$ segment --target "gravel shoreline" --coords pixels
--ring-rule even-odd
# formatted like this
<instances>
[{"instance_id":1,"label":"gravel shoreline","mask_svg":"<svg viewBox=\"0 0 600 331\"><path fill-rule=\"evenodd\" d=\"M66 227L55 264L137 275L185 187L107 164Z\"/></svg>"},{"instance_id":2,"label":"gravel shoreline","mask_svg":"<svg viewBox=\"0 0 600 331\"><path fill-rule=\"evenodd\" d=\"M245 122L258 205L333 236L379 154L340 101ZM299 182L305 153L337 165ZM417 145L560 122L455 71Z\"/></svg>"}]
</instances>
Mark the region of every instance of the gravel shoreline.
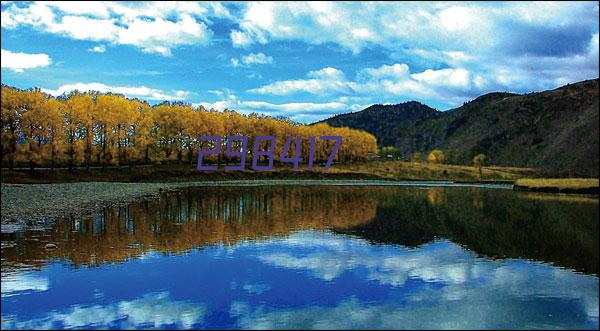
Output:
<instances>
[{"instance_id":1,"label":"gravel shoreline","mask_svg":"<svg viewBox=\"0 0 600 331\"><path fill-rule=\"evenodd\" d=\"M24 226L27 221L38 221L46 219L71 215L85 215L97 210L116 204L125 204L138 199L156 196L163 190L177 189L173 183L119 183L97 182L83 182L81 183L49 184L1 184L1 232L13 232Z\"/></svg>"}]
</instances>

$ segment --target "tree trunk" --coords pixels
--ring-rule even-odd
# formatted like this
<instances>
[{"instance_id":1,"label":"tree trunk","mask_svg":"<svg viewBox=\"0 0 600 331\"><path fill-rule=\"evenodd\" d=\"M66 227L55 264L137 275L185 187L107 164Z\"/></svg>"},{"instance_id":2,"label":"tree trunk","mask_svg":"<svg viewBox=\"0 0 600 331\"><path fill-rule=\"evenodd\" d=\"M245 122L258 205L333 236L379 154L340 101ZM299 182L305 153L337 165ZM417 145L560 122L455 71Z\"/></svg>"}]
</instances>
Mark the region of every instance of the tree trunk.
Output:
<instances>
[{"instance_id":1,"label":"tree trunk","mask_svg":"<svg viewBox=\"0 0 600 331\"><path fill-rule=\"evenodd\" d=\"M89 134L90 129L88 126L86 129L86 168L89 172L91 160L91 155L92 151L90 137L90 132Z\"/></svg>"},{"instance_id":2,"label":"tree trunk","mask_svg":"<svg viewBox=\"0 0 600 331\"><path fill-rule=\"evenodd\" d=\"M190 146L188 146L188 160L191 166L193 163L193 148L190 144Z\"/></svg>"},{"instance_id":3,"label":"tree trunk","mask_svg":"<svg viewBox=\"0 0 600 331\"><path fill-rule=\"evenodd\" d=\"M107 138L107 129L105 125L103 128L102 148L102 169L105 169L106 163L106 156Z\"/></svg>"},{"instance_id":4,"label":"tree trunk","mask_svg":"<svg viewBox=\"0 0 600 331\"><path fill-rule=\"evenodd\" d=\"M51 170L54 170L55 160L55 148L53 140L52 139L51 146Z\"/></svg>"},{"instance_id":5,"label":"tree trunk","mask_svg":"<svg viewBox=\"0 0 600 331\"><path fill-rule=\"evenodd\" d=\"M75 155L74 148L74 132L71 130L70 129L69 136L69 146L70 144L69 151L69 164L68 168L70 172L71 171L73 170L74 160L74 153Z\"/></svg>"},{"instance_id":6,"label":"tree trunk","mask_svg":"<svg viewBox=\"0 0 600 331\"><path fill-rule=\"evenodd\" d=\"M31 143L29 143L29 170L32 171L34 170L34 163L32 159L32 156L34 152Z\"/></svg>"},{"instance_id":7,"label":"tree trunk","mask_svg":"<svg viewBox=\"0 0 600 331\"><path fill-rule=\"evenodd\" d=\"M129 162L127 157L127 153L128 139L125 139L125 142L122 147L122 159L123 165L129 165Z\"/></svg>"},{"instance_id":8,"label":"tree trunk","mask_svg":"<svg viewBox=\"0 0 600 331\"><path fill-rule=\"evenodd\" d=\"M118 159L117 157L118 161L118 165L121 165L121 145L120 136L119 139L117 141L118 151L117 149Z\"/></svg>"},{"instance_id":9,"label":"tree trunk","mask_svg":"<svg viewBox=\"0 0 600 331\"><path fill-rule=\"evenodd\" d=\"M10 127L11 135L11 150L9 160L9 166L10 170L14 170L14 155L16 152L16 148L17 142L15 138L16 130L16 129L12 123L11 123Z\"/></svg>"}]
</instances>

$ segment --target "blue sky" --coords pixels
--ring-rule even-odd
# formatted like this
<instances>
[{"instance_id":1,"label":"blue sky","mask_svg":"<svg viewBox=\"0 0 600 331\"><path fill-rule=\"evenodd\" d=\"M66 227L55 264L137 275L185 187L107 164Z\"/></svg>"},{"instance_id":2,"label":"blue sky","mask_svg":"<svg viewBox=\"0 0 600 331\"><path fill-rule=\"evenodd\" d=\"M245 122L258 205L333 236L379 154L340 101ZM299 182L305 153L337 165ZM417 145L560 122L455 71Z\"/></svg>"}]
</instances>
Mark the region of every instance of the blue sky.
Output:
<instances>
[{"instance_id":1,"label":"blue sky","mask_svg":"<svg viewBox=\"0 0 600 331\"><path fill-rule=\"evenodd\" d=\"M2 2L1 37L2 83L21 88L39 87L56 96L74 89L118 92L155 103L165 100L179 100L220 110L227 108L246 113L254 112L286 116L300 122L308 123L336 114L359 110L375 103L397 103L415 99L440 110L451 109L486 92L507 91L521 93L544 90L599 76L598 2L510 2L352 3L348 2L276 3L159 2L143 3L108 2L81 3L77 2L7 2Z\"/></svg>"}]
</instances>

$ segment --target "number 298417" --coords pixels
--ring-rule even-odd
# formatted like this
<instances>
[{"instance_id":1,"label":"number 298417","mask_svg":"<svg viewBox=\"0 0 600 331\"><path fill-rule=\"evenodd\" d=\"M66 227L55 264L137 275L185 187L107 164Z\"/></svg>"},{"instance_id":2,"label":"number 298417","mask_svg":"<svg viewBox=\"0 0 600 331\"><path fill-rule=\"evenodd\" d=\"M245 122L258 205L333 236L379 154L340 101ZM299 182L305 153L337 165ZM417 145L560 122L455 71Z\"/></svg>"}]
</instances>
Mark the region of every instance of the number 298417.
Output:
<instances>
[{"instance_id":1,"label":"number 298417","mask_svg":"<svg viewBox=\"0 0 600 331\"><path fill-rule=\"evenodd\" d=\"M253 148L251 153L253 170L262 171L272 170L275 158L276 137L270 136L256 136L253 143ZM249 152L248 145L248 137L244 136L230 136L226 138L226 144L225 157L232 158L239 158L240 162L239 165L228 165L224 166L224 170L244 170L246 167L246 160ZM279 159L280 163L292 163L295 171L298 171L300 163L305 160L301 156L302 141L300 136L289 136L286 141ZM202 136L199 141L213 141L208 145L213 147L213 149L207 150L200 150L198 156L198 165L196 169L206 171L213 171L218 169L218 165L207 165L203 164L203 159L205 155L216 155L220 157L221 153L220 149L223 141L221 136ZM319 136L320 140L335 142L327 159L324 170L328 171L337 153L342 142L342 136ZM310 135L308 144L309 148L307 163L307 169L312 172L317 142L316 137ZM294 150L291 152L292 144L294 142ZM264 162L259 162L262 155ZM286 156L291 153L294 156ZM260 148L265 145L268 147Z\"/></svg>"}]
</instances>

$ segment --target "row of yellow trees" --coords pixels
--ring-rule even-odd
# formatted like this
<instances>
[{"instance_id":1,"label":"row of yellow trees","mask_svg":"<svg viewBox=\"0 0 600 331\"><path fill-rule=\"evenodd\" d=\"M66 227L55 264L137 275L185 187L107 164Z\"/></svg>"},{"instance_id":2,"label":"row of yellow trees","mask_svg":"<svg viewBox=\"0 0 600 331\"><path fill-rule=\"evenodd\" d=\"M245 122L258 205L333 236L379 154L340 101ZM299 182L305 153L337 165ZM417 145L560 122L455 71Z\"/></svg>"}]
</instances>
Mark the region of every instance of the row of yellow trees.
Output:
<instances>
[{"instance_id":1,"label":"row of yellow trees","mask_svg":"<svg viewBox=\"0 0 600 331\"><path fill-rule=\"evenodd\" d=\"M338 152L337 161L358 160L369 158L370 153L377 153L376 137L363 131L344 128L335 128L322 124L308 126L296 124L287 119L279 119L253 114L247 116L228 110L221 112L181 103L164 103L153 106L144 101L126 98L121 95L91 92L83 93L76 92L57 98L47 95L38 89L21 90L3 85L1 93L2 163L12 168L17 164L26 164L30 166L70 166L146 164L173 162L195 162L200 149L212 148L199 140L199 136L229 136L240 135L247 136L251 145L255 136L265 135L274 136L277 140L275 154L278 161L286 139L290 136L302 135L302 156L306 162L309 151L309 136L317 137L315 162L326 161L331 151L332 143L319 140L319 135L343 136L343 142ZM209 162L221 162L223 155L207 157ZM221 152L225 153L225 146L221 146Z\"/></svg>"}]
</instances>

